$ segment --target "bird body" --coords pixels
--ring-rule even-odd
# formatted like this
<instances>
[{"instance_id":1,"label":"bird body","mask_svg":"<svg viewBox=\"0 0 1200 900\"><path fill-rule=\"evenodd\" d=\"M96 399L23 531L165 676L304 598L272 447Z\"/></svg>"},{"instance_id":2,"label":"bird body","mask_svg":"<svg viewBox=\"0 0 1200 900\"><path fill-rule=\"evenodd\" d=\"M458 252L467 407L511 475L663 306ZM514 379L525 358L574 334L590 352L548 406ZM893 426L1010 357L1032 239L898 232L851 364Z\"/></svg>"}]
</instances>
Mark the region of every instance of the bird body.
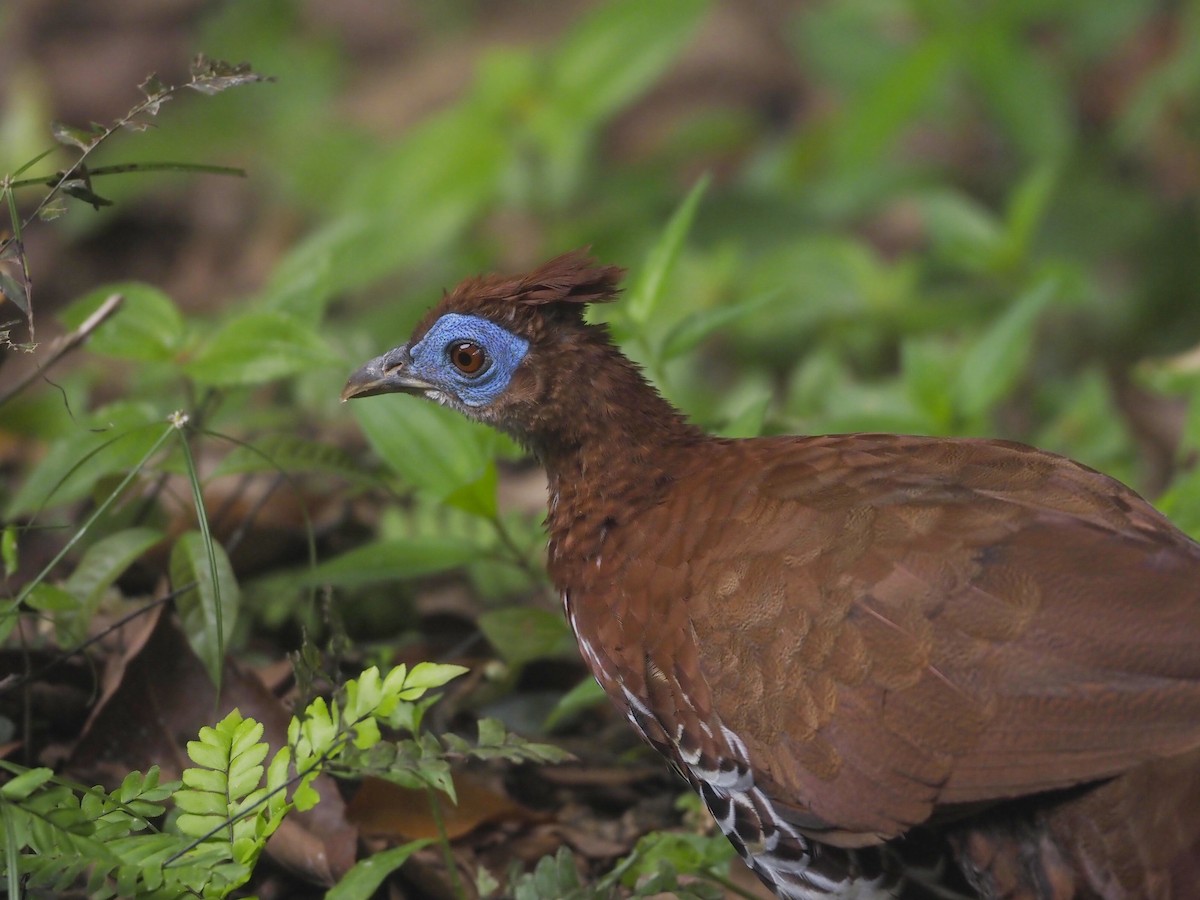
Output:
<instances>
[{"instance_id":1,"label":"bird body","mask_svg":"<svg viewBox=\"0 0 1200 900\"><path fill-rule=\"evenodd\" d=\"M583 322L583 304L612 299L621 273L574 252L521 277L472 279L449 294L418 326L410 343L372 361L352 376L343 397L398 391L422 394L509 432L532 448L546 469L550 492L548 565L585 661L618 708L697 790L730 840L764 882L784 898L1145 898L1182 900L1200 892L1200 547L1120 482L1062 457L1010 442L865 434L728 440L703 434L660 397L599 327Z\"/></svg>"}]
</instances>

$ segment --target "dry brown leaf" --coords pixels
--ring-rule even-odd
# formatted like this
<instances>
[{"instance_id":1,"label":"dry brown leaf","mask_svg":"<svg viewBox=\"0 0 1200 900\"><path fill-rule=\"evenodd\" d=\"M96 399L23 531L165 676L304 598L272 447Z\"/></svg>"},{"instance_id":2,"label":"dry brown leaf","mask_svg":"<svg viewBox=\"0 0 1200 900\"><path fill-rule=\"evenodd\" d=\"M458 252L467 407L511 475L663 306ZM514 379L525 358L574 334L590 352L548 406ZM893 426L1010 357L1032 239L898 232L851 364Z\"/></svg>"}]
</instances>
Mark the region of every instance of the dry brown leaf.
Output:
<instances>
[{"instance_id":1,"label":"dry brown leaf","mask_svg":"<svg viewBox=\"0 0 1200 900\"><path fill-rule=\"evenodd\" d=\"M409 789L379 779L367 778L348 806L347 818L358 826L362 834L397 839L438 838L438 829L430 808L429 796L426 791ZM454 775L457 805L439 794L443 819L447 834L451 840L461 838L485 823L516 820L525 822L538 820L537 815L513 802L506 794L497 791L481 779L465 771Z\"/></svg>"}]
</instances>

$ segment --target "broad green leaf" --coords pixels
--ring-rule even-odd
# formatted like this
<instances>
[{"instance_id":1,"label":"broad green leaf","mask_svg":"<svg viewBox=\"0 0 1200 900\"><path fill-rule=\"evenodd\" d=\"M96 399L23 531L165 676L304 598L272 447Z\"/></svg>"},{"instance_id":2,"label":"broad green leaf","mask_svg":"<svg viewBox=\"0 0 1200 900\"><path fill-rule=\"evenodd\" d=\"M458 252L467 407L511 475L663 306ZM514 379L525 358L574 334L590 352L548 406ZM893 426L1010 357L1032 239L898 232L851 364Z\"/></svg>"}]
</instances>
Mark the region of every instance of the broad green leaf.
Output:
<instances>
[{"instance_id":1,"label":"broad green leaf","mask_svg":"<svg viewBox=\"0 0 1200 900\"><path fill-rule=\"evenodd\" d=\"M707 0L614 0L601 6L584 18L558 43L549 78L556 104L575 118L580 125L593 126L620 109L649 87L674 59L709 7Z\"/></svg>"},{"instance_id":2,"label":"broad green leaf","mask_svg":"<svg viewBox=\"0 0 1200 900\"><path fill-rule=\"evenodd\" d=\"M135 561L148 549L162 539L162 533L155 529L144 527L123 530L103 538L89 547L64 585L77 599L84 610L94 610L105 590Z\"/></svg>"},{"instance_id":3,"label":"broad green leaf","mask_svg":"<svg viewBox=\"0 0 1200 900\"><path fill-rule=\"evenodd\" d=\"M492 203L508 170L513 147L498 128L499 113L470 98L408 130L403 139L367 159L356 161L341 185L339 210L306 238L298 242L276 268L262 301L267 308L286 312L315 327L327 302L334 296L415 264L420 264L449 245Z\"/></svg>"},{"instance_id":4,"label":"broad green leaf","mask_svg":"<svg viewBox=\"0 0 1200 900\"><path fill-rule=\"evenodd\" d=\"M485 466L480 478L453 491L443 499L444 503L482 518L495 519L498 514L497 498L498 474L494 461L489 461Z\"/></svg>"},{"instance_id":5,"label":"broad green leaf","mask_svg":"<svg viewBox=\"0 0 1200 900\"><path fill-rule=\"evenodd\" d=\"M229 321L210 338L184 367L187 373L201 383L216 386L233 386L257 384L285 377L309 369L333 366L340 362L315 330L282 312L248 312Z\"/></svg>"},{"instance_id":6,"label":"broad green leaf","mask_svg":"<svg viewBox=\"0 0 1200 900\"><path fill-rule=\"evenodd\" d=\"M215 685L219 682L223 664L222 651L233 632L239 605L239 588L224 548L214 543L212 547L216 562L215 581L204 539L198 531L190 531L180 536L171 553L170 573L173 589L180 590L195 581L195 587L183 591L176 599L176 605L186 634L193 650L204 664ZM222 623L223 634L218 633L218 622Z\"/></svg>"},{"instance_id":7,"label":"broad green leaf","mask_svg":"<svg viewBox=\"0 0 1200 900\"><path fill-rule=\"evenodd\" d=\"M486 426L470 422L457 413L415 397L385 397L372 403L354 402L350 404L372 448L388 465L411 485L426 491L435 498L442 499L482 478L499 440Z\"/></svg>"},{"instance_id":8,"label":"broad green leaf","mask_svg":"<svg viewBox=\"0 0 1200 900\"><path fill-rule=\"evenodd\" d=\"M479 617L479 626L489 641L511 666L519 666L536 659L565 656L574 652L575 644L572 634L561 615L529 607L514 607L485 613Z\"/></svg>"},{"instance_id":9,"label":"broad green leaf","mask_svg":"<svg viewBox=\"0 0 1200 900\"><path fill-rule=\"evenodd\" d=\"M700 178L674 213L660 237L649 253L638 275L621 304L622 314L639 327L651 320L662 297L667 292L672 271L686 237L692 225L700 200L710 184L710 177L706 175Z\"/></svg>"},{"instance_id":10,"label":"broad green leaf","mask_svg":"<svg viewBox=\"0 0 1200 900\"><path fill-rule=\"evenodd\" d=\"M868 89L856 99L835 134L834 161L839 167L858 169L882 156L897 133L912 122L916 114L929 100L952 59L950 45L939 36L931 36L878 78L871 81Z\"/></svg>"},{"instance_id":11,"label":"broad green leaf","mask_svg":"<svg viewBox=\"0 0 1200 900\"><path fill-rule=\"evenodd\" d=\"M1023 373L1030 354L1034 327L1043 309L1058 293L1057 280L1044 278L1021 296L987 331L964 356L956 387L957 407L970 417L982 415L1011 390Z\"/></svg>"},{"instance_id":12,"label":"broad green leaf","mask_svg":"<svg viewBox=\"0 0 1200 900\"><path fill-rule=\"evenodd\" d=\"M1008 139L1029 157L1037 159L1057 158L1067 151L1072 139L1072 103L1065 80L1043 57L1039 47L1014 29L994 22L985 22L966 33L967 39L961 50L963 61L969 68Z\"/></svg>"},{"instance_id":13,"label":"broad green leaf","mask_svg":"<svg viewBox=\"0 0 1200 900\"><path fill-rule=\"evenodd\" d=\"M61 315L62 321L70 328L76 328L112 294L122 294L124 302L120 310L94 332L87 346L93 352L121 359L152 362L172 359L184 339L184 321L171 298L154 286L138 282L123 282L108 285L90 292L70 305Z\"/></svg>"},{"instance_id":14,"label":"broad green leaf","mask_svg":"<svg viewBox=\"0 0 1200 900\"><path fill-rule=\"evenodd\" d=\"M10 801L17 801L24 800L53 777L53 772L50 768L40 767L25 770L0 786L0 796Z\"/></svg>"},{"instance_id":15,"label":"broad green leaf","mask_svg":"<svg viewBox=\"0 0 1200 900\"><path fill-rule=\"evenodd\" d=\"M561 900L565 898L587 897L582 891L578 869L569 849L563 845L554 856L544 856L538 863L533 872L521 876L513 884L513 900Z\"/></svg>"},{"instance_id":16,"label":"broad green leaf","mask_svg":"<svg viewBox=\"0 0 1200 900\"><path fill-rule=\"evenodd\" d=\"M632 886L643 876L654 873L665 861L677 872L698 872L706 870L716 870L724 874L735 853L731 844L720 835L704 835L681 832L652 832L640 839L635 849L635 858L630 868L626 870L621 879L625 885Z\"/></svg>"},{"instance_id":17,"label":"broad green leaf","mask_svg":"<svg viewBox=\"0 0 1200 900\"><path fill-rule=\"evenodd\" d=\"M957 351L945 341L934 338L913 338L903 342L901 346L901 367L903 379L908 395L915 407L925 414L929 421L928 433L945 433L953 428L955 412L951 387L958 367Z\"/></svg>"},{"instance_id":18,"label":"broad green leaf","mask_svg":"<svg viewBox=\"0 0 1200 900\"><path fill-rule=\"evenodd\" d=\"M347 587L380 582L418 577L466 565L479 557L479 547L468 542L432 537L379 541L347 552L296 576L298 583Z\"/></svg>"},{"instance_id":19,"label":"broad green leaf","mask_svg":"<svg viewBox=\"0 0 1200 900\"><path fill-rule=\"evenodd\" d=\"M441 664L425 662L416 664L403 680L404 689L398 694L402 700L416 700L427 691L431 689L443 686L455 678L459 677L470 670L465 667L453 664ZM419 691L417 695L410 692Z\"/></svg>"},{"instance_id":20,"label":"broad green leaf","mask_svg":"<svg viewBox=\"0 0 1200 900\"><path fill-rule=\"evenodd\" d=\"M376 853L354 865L325 896L325 900L369 900L389 874L402 866L413 853L432 843L431 839L422 839Z\"/></svg>"},{"instance_id":21,"label":"broad green leaf","mask_svg":"<svg viewBox=\"0 0 1200 900\"><path fill-rule=\"evenodd\" d=\"M51 613L73 613L79 610L80 604L78 600L72 593L52 584L43 582L33 586L24 600L32 608Z\"/></svg>"},{"instance_id":22,"label":"broad green leaf","mask_svg":"<svg viewBox=\"0 0 1200 900\"><path fill-rule=\"evenodd\" d=\"M102 477L125 472L138 463L162 436L162 413L151 405L121 402L99 410L88 418L87 423L74 426L70 434L54 442L49 451L38 463L10 501L6 515L12 517L36 511L43 506L59 506L85 497Z\"/></svg>"},{"instance_id":23,"label":"broad green leaf","mask_svg":"<svg viewBox=\"0 0 1200 900\"><path fill-rule=\"evenodd\" d=\"M921 207L935 252L949 264L967 271L985 270L992 262L1003 237L1000 223L992 213L972 198L963 193L952 190L937 190L922 200Z\"/></svg>"},{"instance_id":24,"label":"broad green leaf","mask_svg":"<svg viewBox=\"0 0 1200 900\"><path fill-rule=\"evenodd\" d=\"M1004 255L1000 261L1006 268L1014 268L1025 261L1029 255L1036 231L1042 220L1059 181L1059 166L1052 162L1039 164L1018 185L1011 195L1006 215L1004 235Z\"/></svg>"}]
</instances>

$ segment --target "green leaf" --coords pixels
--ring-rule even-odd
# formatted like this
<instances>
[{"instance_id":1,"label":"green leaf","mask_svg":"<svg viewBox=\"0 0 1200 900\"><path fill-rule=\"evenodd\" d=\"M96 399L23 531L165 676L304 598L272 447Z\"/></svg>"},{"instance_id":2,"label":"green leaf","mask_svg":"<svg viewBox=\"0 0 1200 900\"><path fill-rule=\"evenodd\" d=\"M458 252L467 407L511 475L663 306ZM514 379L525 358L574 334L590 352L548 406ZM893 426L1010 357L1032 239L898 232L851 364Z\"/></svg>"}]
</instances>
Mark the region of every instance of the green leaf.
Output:
<instances>
[{"instance_id":1,"label":"green leaf","mask_svg":"<svg viewBox=\"0 0 1200 900\"><path fill-rule=\"evenodd\" d=\"M877 78L871 80L869 89L856 99L847 116L837 130L833 159L839 167L857 169L883 156L893 138L904 127L910 124L938 85L952 58L950 45L939 36L928 38Z\"/></svg>"},{"instance_id":2,"label":"green leaf","mask_svg":"<svg viewBox=\"0 0 1200 900\"><path fill-rule=\"evenodd\" d=\"M442 499L485 477L485 469L491 462L498 439L486 426L470 422L457 413L416 398L390 397L376 403L352 403L351 407L372 448L390 467L412 485L426 491L435 498Z\"/></svg>"},{"instance_id":3,"label":"green leaf","mask_svg":"<svg viewBox=\"0 0 1200 900\"><path fill-rule=\"evenodd\" d=\"M176 604L185 632L194 651L203 663L214 683L219 684L223 664L222 651L233 632L240 600L239 588L227 555L219 543L211 545L216 563L215 581L205 541L199 532L191 531L180 536L171 552L170 573L173 588L177 590L194 581L195 587L185 591L176 598ZM218 621L223 632L218 634Z\"/></svg>"},{"instance_id":4,"label":"green leaf","mask_svg":"<svg viewBox=\"0 0 1200 900\"><path fill-rule=\"evenodd\" d=\"M320 800L320 794L313 788L311 779L304 778L298 783L295 789L292 800L296 810L303 812L313 808Z\"/></svg>"},{"instance_id":5,"label":"green leaf","mask_svg":"<svg viewBox=\"0 0 1200 900\"><path fill-rule=\"evenodd\" d=\"M103 594L129 566L164 537L156 528L138 527L121 531L103 538L89 547L64 585L78 600L82 608L90 611L96 609Z\"/></svg>"},{"instance_id":6,"label":"green leaf","mask_svg":"<svg viewBox=\"0 0 1200 900\"><path fill-rule=\"evenodd\" d=\"M25 599L26 603L33 608L47 612L74 612L78 610L80 605L76 597L71 593L57 586L42 582L32 587Z\"/></svg>"},{"instance_id":7,"label":"green leaf","mask_svg":"<svg viewBox=\"0 0 1200 900\"><path fill-rule=\"evenodd\" d=\"M530 607L514 607L485 613L479 617L479 626L487 638L510 665L519 666L536 659L570 655L575 649L574 638L561 615Z\"/></svg>"},{"instance_id":8,"label":"green leaf","mask_svg":"<svg viewBox=\"0 0 1200 900\"><path fill-rule=\"evenodd\" d=\"M1002 265L1013 269L1028 258L1037 228L1041 222L1059 181L1060 167L1052 162L1045 162L1035 167L1020 183L1010 197L1006 217Z\"/></svg>"},{"instance_id":9,"label":"green leaf","mask_svg":"<svg viewBox=\"0 0 1200 900\"><path fill-rule=\"evenodd\" d=\"M182 783L188 788L196 790L223 794L227 786L227 778L223 770L224 763L220 763L222 771L214 771L210 768L191 768L184 770L181 776ZM192 757L198 764L207 764L215 758L205 756L206 750L201 746L196 751L205 761ZM224 757L217 757L218 761Z\"/></svg>"},{"instance_id":10,"label":"green leaf","mask_svg":"<svg viewBox=\"0 0 1200 900\"><path fill-rule=\"evenodd\" d=\"M1043 309L1059 292L1057 279L1047 278L1040 281L1022 295L988 330L964 356L955 392L958 408L969 416L981 416L1011 390L1023 374L1030 355L1034 327Z\"/></svg>"},{"instance_id":11,"label":"green leaf","mask_svg":"<svg viewBox=\"0 0 1200 900\"><path fill-rule=\"evenodd\" d=\"M533 872L521 876L512 883L514 900L562 900L568 898L575 900L589 896L580 892L582 887L578 870L574 859L569 849L563 845L554 857L544 856L538 863Z\"/></svg>"},{"instance_id":12,"label":"green leaf","mask_svg":"<svg viewBox=\"0 0 1200 900\"><path fill-rule=\"evenodd\" d=\"M339 361L314 329L281 312L249 312L230 320L207 341L184 368L187 373L201 383L214 386L233 386L257 384L286 377L304 371L336 365Z\"/></svg>"},{"instance_id":13,"label":"green leaf","mask_svg":"<svg viewBox=\"0 0 1200 900\"><path fill-rule=\"evenodd\" d=\"M172 359L181 346L185 332L183 319L170 297L154 286L138 282L122 282L108 285L90 292L71 304L61 315L62 322L69 328L76 328L112 294L121 294L125 299L118 313L95 330L87 346L92 352L120 359L150 362Z\"/></svg>"},{"instance_id":14,"label":"green leaf","mask_svg":"<svg viewBox=\"0 0 1200 900\"><path fill-rule=\"evenodd\" d=\"M432 537L380 541L357 548L295 576L298 583L304 585L327 585L345 587L419 577L469 564L478 558L480 551L478 546L459 540Z\"/></svg>"},{"instance_id":15,"label":"green leaf","mask_svg":"<svg viewBox=\"0 0 1200 900\"><path fill-rule=\"evenodd\" d=\"M24 800L53 777L53 770L46 767L38 767L21 772L0 787L0 796L9 801L14 802Z\"/></svg>"},{"instance_id":16,"label":"green leaf","mask_svg":"<svg viewBox=\"0 0 1200 900\"><path fill-rule=\"evenodd\" d=\"M953 396L948 387L953 384L959 364L957 352L943 340L932 338L913 338L903 342L901 346L901 366L905 388L914 405L928 417L931 432L946 432L955 425Z\"/></svg>"},{"instance_id":17,"label":"green leaf","mask_svg":"<svg viewBox=\"0 0 1200 900\"><path fill-rule=\"evenodd\" d=\"M494 461L489 461L485 466L483 472L479 478L451 492L442 499L445 504L462 510L476 516L491 520L495 519L498 514L497 492L498 484L498 472Z\"/></svg>"},{"instance_id":18,"label":"green leaf","mask_svg":"<svg viewBox=\"0 0 1200 900\"><path fill-rule=\"evenodd\" d=\"M1008 139L1029 157L1039 159L1058 158L1070 147L1074 114L1066 80L1043 59L1040 49L1012 24L995 22L994 18L967 32L967 43L962 49L962 58L969 68Z\"/></svg>"},{"instance_id":19,"label":"green leaf","mask_svg":"<svg viewBox=\"0 0 1200 900\"><path fill-rule=\"evenodd\" d=\"M121 402L97 411L83 424L73 426L70 433L53 444L12 498L5 513L10 517L34 511L43 505L57 506L77 500L87 495L101 478L116 473L126 472L139 462L162 436L162 414L151 405Z\"/></svg>"},{"instance_id":20,"label":"green leaf","mask_svg":"<svg viewBox=\"0 0 1200 900\"><path fill-rule=\"evenodd\" d=\"M659 239L649 253L635 280L621 304L624 315L636 326L642 326L653 318L658 305L668 288L672 271L686 237L692 225L700 201L711 181L710 176L706 174L700 178L674 213Z\"/></svg>"},{"instance_id":21,"label":"green leaf","mask_svg":"<svg viewBox=\"0 0 1200 900\"><path fill-rule=\"evenodd\" d=\"M199 740L187 742L187 755L198 766L221 773L222 789L227 785L227 772L230 748L228 741L211 727L205 726L200 729ZM183 781L191 786L185 769Z\"/></svg>"},{"instance_id":22,"label":"green leaf","mask_svg":"<svg viewBox=\"0 0 1200 900\"><path fill-rule=\"evenodd\" d=\"M773 397L769 390L762 390L749 398L735 415L718 430L721 437L739 438L756 437L762 434L768 411L773 401Z\"/></svg>"},{"instance_id":23,"label":"green leaf","mask_svg":"<svg viewBox=\"0 0 1200 900\"><path fill-rule=\"evenodd\" d=\"M196 815L217 816L224 818L227 812L227 804L223 795L215 791L197 790L181 790L174 799L175 805L180 811Z\"/></svg>"},{"instance_id":24,"label":"green leaf","mask_svg":"<svg viewBox=\"0 0 1200 900\"><path fill-rule=\"evenodd\" d=\"M556 106L570 116L576 128L593 126L620 109L651 85L675 57L710 5L704 0L658 0L650 4L641 0L616 0L605 4L583 19L559 43L551 68L549 79Z\"/></svg>"},{"instance_id":25,"label":"green leaf","mask_svg":"<svg viewBox=\"0 0 1200 900\"><path fill-rule=\"evenodd\" d=\"M937 190L924 198L920 205L936 254L948 263L967 271L982 271L992 263L1002 239L1001 227L995 216L981 204L965 194L954 190Z\"/></svg>"},{"instance_id":26,"label":"green leaf","mask_svg":"<svg viewBox=\"0 0 1200 900\"><path fill-rule=\"evenodd\" d=\"M200 815L188 813L182 813L175 820L175 824L181 833L196 838L202 837L223 825L227 818L224 814L216 815Z\"/></svg>"},{"instance_id":27,"label":"green leaf","mask_svg":"<svg viewBox=\"0 0 1200 900\"><path fill-rule=\"evenodd\" d=\"M453 664L442 664L423 662L415 665L403 679L403 688L399 693L399 698L406 701L418 700L426 691L443 686L455 678L459 677L470 670L465 667ZM389 678L385 680L385 689L390 686L393 680L389 672Z\"/></svg>"},{"instance_id":28,"label":"green leaf","mask_svg":"<svg viewBox=\"0 0 1200 900\"><path fill-rule=\"evenodd\" d=\"M316 326L330 297L409 266L422 264L441 253L491 204L509 167L514 148L497 126L500 113L468 98L462 102L406 131L404 138L345 172L339 183L341 211L295 245L275 269L263 301L268 308L284 311Z\"/></svg>"},{"instance_id":29,"label":"green leaf","mask_svg":"<svg viewBox=\"0 0 1200 900\"><path fill-rule=\"evenodd\" d=\"M372 855L354 865L325 896L325 900L369 900L388 875L403 865L413 853L432 843L428 838L407 843Z\"/></svg>"},{"instance_id":30,"label":"green leaf","mask_svg":"<svg viewBox=\"0 0 1200 900\"><path fill-rule=\"evenodd\" d=\"M632 886L642 877L658 871L664 863L676 872L689 873L702 873L711 870L723 875L735 853L731 844L721 835L704 835L682 832L659 831L646 835L637 842L631 863L622 876L621 881L627 886Z\"/></svg>"},{"instance_id":31,"label":"green leaf","mask_svg":"<svg viewBox=\"0 0 1200 900\"><path fill-rule=\"evenodd\" d=\"M193 863L214 862L207 895L223 897L250 878L254 864L270 836L280 824L287 809L286 802L267 802L267 788L261 787L263 768L261 764L269 750L268 745L260 740L265 727L256 720L242 717L238 709L234 709L214 727L201 727L197 740L188 742L187 753L195 765L184 770L181 777L186 788L175 792L175 804L181 813L175 821L177 829L185 835L202 839L201 845L185 850L186 861ZM179 867L172 867L171 876L179 878Z\"/></svg>"},{"instance_id":32,"label":"green leaf","mask_svg":"<svg viewBox=\"0 0 1200 900\"><path fill-rule=\"evenodd\" d=\"M7 525L0 534L0 562L3 566L5 578L10 577L18 570L18 552L17 527L13 525Z\"/></svg>"}]
</instances>

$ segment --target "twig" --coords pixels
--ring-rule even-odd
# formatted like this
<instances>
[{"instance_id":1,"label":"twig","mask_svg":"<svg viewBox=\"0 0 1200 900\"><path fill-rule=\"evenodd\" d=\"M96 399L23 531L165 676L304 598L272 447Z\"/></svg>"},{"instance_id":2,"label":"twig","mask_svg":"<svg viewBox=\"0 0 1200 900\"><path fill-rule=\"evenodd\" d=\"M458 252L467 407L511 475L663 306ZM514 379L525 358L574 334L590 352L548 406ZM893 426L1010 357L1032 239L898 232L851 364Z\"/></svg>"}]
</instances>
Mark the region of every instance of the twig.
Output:
<instances>
[{"instance_id":1,"label":"twig","mask_svg":"<svg viewBox=\"0 0 1200 900\"><path fill-rule=\"evenodd\" d=\"M28 372L14 383L0 390L0 405L4 404L30 385L64 357L87 341L93 332L119 309L124 301L123 295L113 294L108 297L95 312L91 315L74 331L55 340L50 346L47 359L40 365Z\"/></svg>"}]
</instances>

